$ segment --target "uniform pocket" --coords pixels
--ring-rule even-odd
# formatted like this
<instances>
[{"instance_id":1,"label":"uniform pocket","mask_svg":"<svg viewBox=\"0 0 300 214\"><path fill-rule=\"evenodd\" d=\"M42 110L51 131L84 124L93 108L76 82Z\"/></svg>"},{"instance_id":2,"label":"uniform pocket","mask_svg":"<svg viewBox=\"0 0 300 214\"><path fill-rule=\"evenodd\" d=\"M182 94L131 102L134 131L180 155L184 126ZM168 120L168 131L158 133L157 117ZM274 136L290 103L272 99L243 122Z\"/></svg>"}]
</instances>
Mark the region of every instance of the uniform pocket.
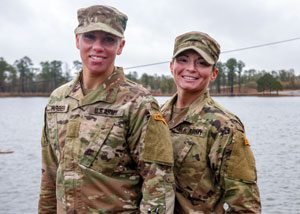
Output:
<instances>
[{"instance_id":1,"label":"uniform pocket","mask_svg":"<svg viewBox=\"0 0 300 214\"><path fill-rule=\"evenodd\" d=\"M176 148L176 153L174 154L175 164L176 167L181 168L179 167L183 164L182 163L191 149L192 147L195 143L191 141L187 140L185 141L180 145L178 144L173 146L177 147Z\"/></svg>"},{"instance_id":2,"label":"uniform pocket","mask_svg":"<svg viewBox=\"0 0 300 214\"><path fill-rule=\"evenodd\" d=\"M80 160L80 164L85 166L89 168L90 167L91 167L93 163L99 154L99 152L104 143L113 127L114 123L114 118L106 118L103 120L101 120L101 124L98 125L99 128L95 129L91 129L89 134L90 138L81 138L81 141L87 142L89 144L88 145L84 150L83 156Z\"/></svg>"},{"instance_id":3,"label":"uniform pocket","mask_svg":"<svg viewBox=\"0 0 300 214\"><path fill-rule=\"evenodd\" d=\"M210 174L208 170L207 164L207 142L206 138L199 136L177 135L177 140L174 144L175 155L174 153L175 165L174 172L176 179L177 188L181 190L186 197L197 198L201 197L201 201L212 186L212 184L208 181L207 183L206 179L211 179Z\"/></svg>"},{"instance_id":4,"label":"uniform pocket","mask_svg":"<svg viewBox=\"0 0 300 214\"><path fill-rule=\"evenodd\" d=\"M127 163L123 163L125 155L128 154L127 142L125 138L126 136L126 125L121 111L116 112L112 110L107 112L115 115L99 114L89 114L86 118L87 120L82 123L80 129L80 139L82 146L81 152L82 156L80 157L79 164L97 172L100 172L106 175L112 175L116 171L120 170L119 165L124 165ZM101 113L103 111L97 110Z\"/></svg>"}]
</instances>

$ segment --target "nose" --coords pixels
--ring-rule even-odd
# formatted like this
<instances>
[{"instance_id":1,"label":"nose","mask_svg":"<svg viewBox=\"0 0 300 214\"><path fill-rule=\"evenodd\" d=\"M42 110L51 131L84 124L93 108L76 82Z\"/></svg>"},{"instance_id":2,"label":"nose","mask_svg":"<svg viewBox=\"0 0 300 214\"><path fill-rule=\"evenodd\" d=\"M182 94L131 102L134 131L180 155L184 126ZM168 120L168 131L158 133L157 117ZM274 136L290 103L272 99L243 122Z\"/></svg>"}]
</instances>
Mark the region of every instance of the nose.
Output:
<instances>
[{"instance_id":1,"label":"nose","mask_svg":"<svg viewBox=\"0 0 300 214\"><path fill-rule=\"evenodd\" d=\"M196 63L193 61L189 61L187 66L186 69L190 71L195 71L196 69Z\"/></svg>"},{"instance_id":2,"label":"nose","mask_svg":"<svg viewBox=\"0 0 300 214\"><path fill-rule=\"evenodd\" d=\"M98 52L104 51L102 50L104 49L102 44L101 39L96 39L93 44L93 50L94 50Z\"/></svg>"}]
</instances>

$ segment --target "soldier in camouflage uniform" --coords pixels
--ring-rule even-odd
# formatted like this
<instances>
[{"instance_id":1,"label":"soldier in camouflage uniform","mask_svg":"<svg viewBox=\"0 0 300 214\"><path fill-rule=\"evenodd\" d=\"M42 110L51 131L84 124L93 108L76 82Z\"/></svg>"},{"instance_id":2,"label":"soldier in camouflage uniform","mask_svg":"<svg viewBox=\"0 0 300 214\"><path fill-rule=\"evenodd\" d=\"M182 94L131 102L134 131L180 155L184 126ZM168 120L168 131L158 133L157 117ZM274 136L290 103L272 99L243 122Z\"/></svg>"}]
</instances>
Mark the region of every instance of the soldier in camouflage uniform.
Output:
<instances>
[{"instance_id":1,"label":"soldier in camouflage uniform","mask_svg":"<svg viewBox=\"0 0 300 214\"><path fill-rule=\"evenodd\" d=\"M244 131L244 127L239 118L215 102L210 96L208 90L209 83L217 77L218 71L215 66L220 53L220 45L207 34L199 32L189 32L176 37L173 56L170 66L177 88L177 93L161 107L163 115L169 125L173 144L175 165L174 170L176 185L176 192L175 213L260 213L261 208L256 172L255 161Z\"/></svg>"},{"instance_id":2,"label":"soldier in camouflage uniform","mask_svg":"<svg viewBox=\"0 0 300 214\"><path fill-rule=\"evenodd\" d=\"M111 7L98 5L78 10L78 16L79 26L75 29L76 39L76 45L80 52L83 68L76 79L56 89L51 95L45 111L45 123L42 140L42 174L39 204L39 213L137 213L173 213L175 194L174 195L173 154L172 145L169 130L160 112L156 100L141 86L125 78L123 69L114 65L116 55L120 55L125 42L123 36L128 16Z\"/></svg>"}]
</instances>

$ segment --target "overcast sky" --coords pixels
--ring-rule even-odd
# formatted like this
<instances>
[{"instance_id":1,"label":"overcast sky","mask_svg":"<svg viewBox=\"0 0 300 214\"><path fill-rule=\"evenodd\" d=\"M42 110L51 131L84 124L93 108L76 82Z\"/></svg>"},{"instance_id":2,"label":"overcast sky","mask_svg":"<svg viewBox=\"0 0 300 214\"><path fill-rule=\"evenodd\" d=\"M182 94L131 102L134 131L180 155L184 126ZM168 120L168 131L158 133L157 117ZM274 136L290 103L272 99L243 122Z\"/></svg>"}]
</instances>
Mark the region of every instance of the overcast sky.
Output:
<instances>
[{"instance_id":1,"label":"overcast sky","mask_svg":"<svg viewBox=\"0 0 300 214\"><path fill-rule=\"evenodd\" d=\"M0 56L11 64L16 60L28 55L37 67L41 61L61 60L68 63L71 67L73 60L79 60L79 53L75 46L74 30L77 25L77 9L96 4L102 4L114 6L127 15L129 19L125 33L126 44L122 54L117 60L117 65L128 67L169 61L172 55L174 40L177 35L194 30L208 33L220 43L222 52L291 39L300 38L300 4L298 0L253 0L249 1L233 0L211 0L207 1L197 0L129 0L102 1L82 0L2 0L0 10ZM284 69L294 69L296 74L300 74L300 39L274 45L221 54L220 59L223 62L232 57L243 61L246 65L245 69L253 68L257 70L264 70L268 71ZM140 74L144 73L169 75L169 63L164 63L159 65L130 69L125 72L136 71Z\"/></svg>"}]
</instances>

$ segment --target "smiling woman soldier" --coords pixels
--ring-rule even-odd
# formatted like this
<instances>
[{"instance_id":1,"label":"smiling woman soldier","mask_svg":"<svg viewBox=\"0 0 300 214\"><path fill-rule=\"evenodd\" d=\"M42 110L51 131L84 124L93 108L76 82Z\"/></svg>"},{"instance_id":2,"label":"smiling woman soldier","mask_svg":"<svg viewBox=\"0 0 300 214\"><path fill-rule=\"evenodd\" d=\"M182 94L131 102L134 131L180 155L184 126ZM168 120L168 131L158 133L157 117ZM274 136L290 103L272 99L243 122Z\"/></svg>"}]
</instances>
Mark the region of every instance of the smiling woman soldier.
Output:
<instances>
[{"instance_id":1,"label":"smiling woman soldier","mask_svg":"<svg viewBox=\"0 0 300 214\"><path fill-rule=\"evenodd\" d=\"M261 208L258 188L256 182L256 172L254 158L245 134L243 125L237 117L218 104L209 96L208 89L209 83L217 77L218 71L215 66L220 53L219 44L207 34L199 32L189 32L176 37L173 56L170 66L178 92L162 106L162 112L169 125L174 149L174 158L175 162L174 171L176 183L176 192L175 213L181 214L188 213L259 213Z\"/></svg>"},{"instance_id":2,"label":"smiling woman soldier","mask_svg":"<svg viewBox=\"0 0 300 214\"><path fill-rule=\"evenodd\" d=\"M121 54L125 43L123 34L126 27L127 16L116 9L108 6L97 5L78 10L78 16L79 26L75 29L76 39L76 45L79 50L82 61L83 68L75 80L60 87L52 93L45 111L45 123L42 140L42 174L39 207L39 213L173 213L174 197L173 185L174 179L172 170L173 162L173 152L168 128L160 113L156 100L142 87L126 79L122 68L114 65L116 56Z\"/></svg>"}]
</instances>

